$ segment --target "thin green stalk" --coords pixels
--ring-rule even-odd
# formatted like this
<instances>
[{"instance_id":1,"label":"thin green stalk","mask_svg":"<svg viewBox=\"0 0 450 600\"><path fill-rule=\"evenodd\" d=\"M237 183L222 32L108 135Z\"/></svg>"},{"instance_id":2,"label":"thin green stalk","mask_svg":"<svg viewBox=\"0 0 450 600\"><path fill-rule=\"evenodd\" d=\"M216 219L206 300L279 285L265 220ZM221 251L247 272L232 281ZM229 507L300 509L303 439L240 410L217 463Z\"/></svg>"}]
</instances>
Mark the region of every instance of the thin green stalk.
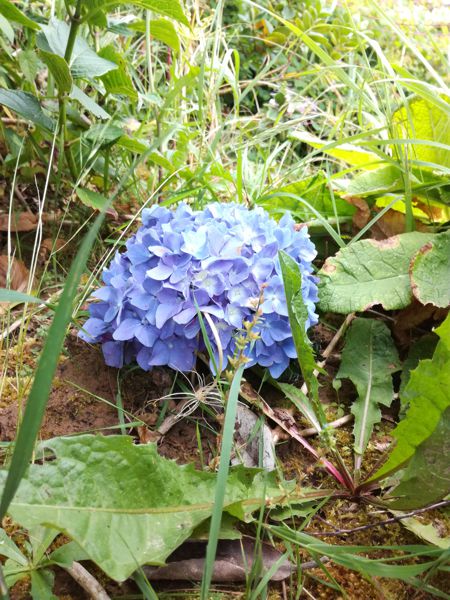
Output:
<instances>
[{"instance_id":1,"label":"thin green stalk","mask_svg":"<svg viewBox=\"0 0 450 600\"><path fill-rule=\"evenodd\" d=\"M77 178L77 170L69 148L65 149L67 109L66 108L66 97L65 93L59 90L58 96L59 112L59 145L58 174L57 186L59 188L62 171L62 160L65 155L73 180ZM81 10L82 0L78 0L74 14L70 18L71 23L66 47L64 55L65 59L68 65L72 55L78 29L80 25Z\"/></svg>"},{"instance_id":2,"label":"thin green stalk","mask_svg":"<svg viewBox=\"0 0 450 600\"><path fill-rule=\"evenodd\" d=\"M224 426L216 488L215 487L214 507L212 515L207 548L204 574L201 589L201 600L208 600L208 594L212 578L224 503L232 449L237 408L241 382L242 377L245 365L240 365L236 371L230 389L226 405Z\"/></svg>"}]
</instances>

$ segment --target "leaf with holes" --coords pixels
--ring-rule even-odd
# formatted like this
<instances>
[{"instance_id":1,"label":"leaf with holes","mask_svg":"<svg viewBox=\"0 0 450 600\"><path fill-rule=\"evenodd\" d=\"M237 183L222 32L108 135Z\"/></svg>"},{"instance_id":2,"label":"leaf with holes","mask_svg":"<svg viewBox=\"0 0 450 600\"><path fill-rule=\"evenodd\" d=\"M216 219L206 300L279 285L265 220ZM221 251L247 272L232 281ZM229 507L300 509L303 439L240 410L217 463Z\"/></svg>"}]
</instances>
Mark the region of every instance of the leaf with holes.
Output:
<instances>
[{"instance_id":1,"label":"leaf with holes","mask_svg":"<svg viewBox=\"0 0 450 600\"><path fill-rule=\"evenodd\" d=\"M41 465L31 465L10 506L9 512L15 521L28 528L43 524L65 532L113 579L123 581L142 564L162 565L173 550L189 537L196 526L211 516L217 477L215 473L196 471L192 465L179 465L158 455L155 444L135 446L130 436L108 436L82 435L75 437L57 438L42 443L39 452L54 451L56 458ZM252 512L268 499L276 503L286 497L287 490L277 485L274 474L268 474L256 469L236 468L231 470L227 483L224 511L242 520L250 520ZM0 472L0 480L3 487L6 471Z\"/></svg>"},{"instance_id":2,"label":"leaf with holes","mask_svg":"<svg viewBox=\"0 0 450 600\"><path fill-rule=\"evenodd\" d=\"M352 406L351 411L355 417L354 431L355 469L360 470L362 457L368 443L374 425L381 420L380 404L387 406L391 404L394 395L392 374L400 369L399 357L388 328L382 321L371 319L356 318L353 322L347 334L340 368L337 374L336 379L349 378L357 389L358 397Z\"/></svg>"},{"instance_id":3,"label":"leaf with holes","mask_svg":"<svg viewBox=\"0 0 450 600\"><path fill-rule=\"evenodd\" d=\"M423 304L429 303L441 308L447 308L450 304L450 230L445 232L438 234L428 243L422 247L413 259L410 271L411 283L414 296Z\"/></svg>"},{"instance_id":4,"label":"leaf with holes","mask_svg":"<svg viewBox=\"0 0 450 600\"><path fill-rule=\"evenodd\" d=\"M355 242L342 249L333 257L328 258L319 273L319 306L321 310L346 314L356 311L363 311L378 304L387 310L404 308L410 304L412 297L409 275L410 262L415 253L425 244L434 238L432 234L413 232L391 237L385 240L376 241L369 239Z\"/></svg>"}]
</instances>

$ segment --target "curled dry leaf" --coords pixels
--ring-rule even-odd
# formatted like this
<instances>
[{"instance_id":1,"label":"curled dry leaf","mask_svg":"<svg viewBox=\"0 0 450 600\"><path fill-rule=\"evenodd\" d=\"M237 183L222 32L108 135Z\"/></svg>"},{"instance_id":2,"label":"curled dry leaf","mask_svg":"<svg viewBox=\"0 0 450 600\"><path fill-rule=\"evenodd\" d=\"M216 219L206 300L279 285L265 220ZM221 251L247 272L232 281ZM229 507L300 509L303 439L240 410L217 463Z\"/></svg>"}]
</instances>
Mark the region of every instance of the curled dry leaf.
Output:
<instances>
[{"instance_id":1,"label":"curled dry leaf","mask_svg":"<svg viewBox=\"0 0 450 600\"><path fill-rule=\"evenodd\" d=\"M374 239L380 240L404 233L406 230L406 218L405 214L393 209L389 209L373 224L370 230ZM345 200L356 208L355 212L352 219L354 227L358 230L363 229L369 222L369 220L382 210L378 207L374 206L372 211L365 199L357 196L346 196ZM426 224L415 218L415 231L427 232L428 228Z\"/></svg>"},{"instance_id":2,"label":"curled dry leaf","mask_svg":"<svg viewBox=\"0 0 450 600\"><path fill-rule=\"evenodd\" d=\"M29 275L29 271L25 265L21 260L12 257L11 262L11 267L9 275L9 289L10 289L22 292L27 289ZM8 269L9 263L7 255L0 255L0 287L7 288L8 278Z\"/></svg>"},{"instance_id":3,"label":"curled dry leaf","mask_svg":"<svg viewBox=\"0 0 450 600\"><path fill-rule=\"evenodd\" d=\"M11 231L16 232L24 232L36 230L38 225L38 216L33 213L28 211L17 213L13 213L11 217ZM9 230L9 214L0 214L0 230L5 232Z\"/></svg>"},{"instance_id":4,"label":"curled dry leaf","mask_svg":"<svg viewBox=\"0 0 450 600\"><path fill-rule=\"evenodd\" d=\"M345 199L349 204L353 205L356 209L352 219L354 226L359 230L366 226L370 219L371 213L370 208L366 200L360 197L356 196L349 196L351 195L345 197Z\"/></svg>"}]
</instances>

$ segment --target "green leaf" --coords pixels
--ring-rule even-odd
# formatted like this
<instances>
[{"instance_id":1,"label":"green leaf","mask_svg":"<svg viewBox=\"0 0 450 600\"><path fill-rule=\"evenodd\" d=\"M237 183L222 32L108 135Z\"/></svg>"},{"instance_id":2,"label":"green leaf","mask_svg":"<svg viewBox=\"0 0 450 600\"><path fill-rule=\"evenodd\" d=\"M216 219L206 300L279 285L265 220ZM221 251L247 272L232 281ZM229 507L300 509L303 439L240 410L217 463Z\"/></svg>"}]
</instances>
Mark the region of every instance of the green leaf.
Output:
<instances>
[{"instance_id":1,"label":"green leaf","mask_svg":"<svg viewBox=\"0 0 450 600\"><path fill-rule=\"evenodd\" d=\"M414 296L423 304L430 303L438 307L445 308L450 305L450 229L448 231L438 234L428 243L421 248L413 260L410 273L411 277L411 283Z\"/></svg>"},{"instance_id":2,"label":"green leaf","mask_svg":"<svg viewBox=\"0 0 450 600\"><path fill-rule=\"evenodd\" d=\"M380 241L369 239L355 242L342 249L333 257L328 258L319 273L319 305L321 310L346 314L356 311L363 311L379 303L387 310L399 309L408 306L412 299L412 293L409 276L410 260L419 249L434 237L430 234L413 232L399 235Z\"/></svg>"},{"instance_id":3,"label":"green leaf","mask_svg":"<svg viewBox=\"0 0 450 600\"><path fill-rule=\"evenodd\" d=\"M138 96L136 91L134 88L132 80L127 71L127 63L121 54L115 50L113 46L110 45L100 49L99 56L108 60L116 64L118 68L101 76L103 82L108 93L123 95L127 96L133 100L137 100Z\"/></svg>"},{"instance_id":4,"label":"green leaf","mask_svg":"<svg viewBox=\"0 0 450 600\"><path fill-rule=\"evenodd\" d=\"M131 436L108 436L83 435L75 437L57 438L41 443L41 454L44 448L54 451L56 458L41 465L31 465L18 490L9 511L14 520L28 528L44 523L66 533L112 578L119 581L125 580L142 564L161 565L175 548L188 538L195 527L211 515L217 477L215 473L196 471L192 465L179 465L158 455L155 444L134 445ZM247 519L268 497L275 501L287 493L275 483L275 475L240 467L229 470L224 505L226 511L241 519ZM4 481L6 471L0 471L0 480Z\"/></svg>"},{"instance_id":5,"label":"green leaf","mask_svg":"<svg viewBox=\"0 0 450 600\"><path fill-rule=\"evenodd\" d=\"M366 169L376 169L382 161L378 155L357 146L344 142L329 140L323 140L305 131L291 131L290 136L297 139L315 148L320 149L325 153L356 167L363 167Z\"/></svg>"},{"instance_id":6,"label":"green leaf","mask_svg":"<svg viewBox=\"0 0 450 600\"><path fill-rule=\"evenodd\" d=\"M59 91L62 93L70 93L73 83L72 76L68 65L64 58L56 54L47 52L43 50L40 50L40 56L42 60L47 66L54 78Z\"/></svg>"},{"instance_id":7,"label":"green leaf","mask_svg":"<svg viewBox=\"0 0 450 600\"><path fill-rule=\"evenodd\" d=\"M347 334L340 367L336 379L349 378L357 388L358 398L352 405L351 412L355 415L354 431L355 469L359 470L361 466L361 460L373 430L373 425L381 421L381 413L379 405L390 406L394 395L392 374L400 369L399 357L388 328L384 322L373 319L356 318L353 322Z\"/></svg>"},{"instance_id":8,"label":"green leaf","mask_svg":"<svg viewBox=\"0 0 450 600\"><path fill-rule=\"evenodd\" d=\"M412 510L426 506L445 498L450 492L450 470L448 458L450 454L450 407L443 412L436 428L426 440L418 446L403 475L399 485L389 493L396 499L389 503L389 507L398 510Z\"/></svg>"},{"instance_id":9,"label":"green leaf","mask_svg":"<svg viewBox=\"0 0 450 600\"><path fill-rule=\"evenodd\" d=\"M24 118L45 129L51 132L54 130L55 124L43 111L39 102L33 94L18 90L12 90L0 89L0 104L6 106L20 115Z\"/></svg>"},{"instance_id":10,"label":"green leaf","mask_svg":"<svg viewBox=\"0 0 450 600\"><path fill-rule=\"evenodd\" d=\"M34 30L40 30L40 25L29 18L21 11L17 7L17 6L8 0L0 0L0 13L10 21L12 21Z\"/></svg>"},{"instance_id":11,"label":"green leaf","mask_svg":"<svg viewBox=\"0 0 450 600\"><path fill-rule=\"evenodd\" d=\"M99 211L103 210L108 203L108 199L100 193L88 189L78 188L76 190L77 195L84 205L85 205Z\"/></svg>"},{"instance_id":12,"label":"green leaf","mask_svg":"<svg viewBox=\"0 0 450 600\"><path fill-rule=\"evenodd\" d=\"M275 382L276 385L294 405L300 413L304 415L319 432L322 428L315 411L308 397L297 387L291 384L279 382Z\"/></svg>"},{"instance_id":13,"label":"green leaf","mask_svg":"<svg viewBox=\"0 0 450 600\"><path fill-rule=\"evenodd\" d=\"M91 48L85 39L77 36L74 45L69 66L73 78L89 78L99 77L112 70L117 68L116 64L97 55ZM37 41L38 47L42 50L64 57L69 36L70 28L68 24L55 18L51 18L48 25L42 25L42 30L37 36Z\"/></svg>"},{"instance_id":14,"label":"green leaf","mask_svg":"<svg viewBox=\"0 0 450 600\"><path fill-rule=\"evenodd\" d=\"M23 50L17 54L17 58L22 72L26 80L33 85L34 85L37 74L40 67L40 62L37 53L33 50Z\"/></svg>"},{"instance_id":15,"label":"green leaf","mask_svg":"<svg viewBox=\"0 0 450 600\"><path fill-rule=\"evenodd\" d=\"M100 12L108 12L116 7L124 5L133 5L171 18L185 25L190 26L185 16L179 0L94 0L90 0L88 4L89 8L89 12L86 16L86 20L90 21L96 17Z\"/></svg>"},{"instance_id":16,"label":"green leaf","mask_svg":"<svg viewBox=\"0 0 450 600\"><path fill-rule=\"evenodd\" d=\"M14 42L14 38L15 36L14 31L7 19L0 13L0 29L11 44Z\"/></svg>"},{"instance_id":17,"label":"green leaf","mask_svg":"<svg viewBox=\"0 0 450 600\"><path fill-rule=\"evenodd\" d=\"M31 570L31 596L33 600L59 600L52 592L54 581L54 573L48 569Z\"/></svg>"},{"instance_id":18,"label":"green leaf","mask_svg":"<svg viewBox=\"0 0 450 600\"><path fill-rule=\"evenodd\" d=\"M450 536L442 537L439 534L438 529L433 523L425 524L415 518L409 517L411 518L403 518L401 521L402 525L426 542L445 550L450 549ZM397 516L402 516L403 513L398 511L391 511Z\"/></svg>"},{"instance_id":19,"label":"green leaf","mask_svg":"<svg viewBox=\"0 0 450 600\"><path fill-rule=\"evenodd\" d=\"M282 539L298 545L303 549L310 552L313 556L320 555L329 557L332 561L348 569L362 573L365 577L369 576L376 577L399 579L411 583L411 578L425 572L436 565L435 561L417 563L414 559L414 564L408 564L411 560L408 556L409 552L413 558L420 556L427 557L434 556L438 557L442 555L442 550L430 548L429 546L364 546L329 544L303 532L294 530L284 524L280 526L270 526L270 532ZM380 550L387 550L390 554L394 549L398 552L396 563L392 562L392 557L382 560L379 556ZM371 560L370 553L376 553L376 557ZM406 564L395 564L404 559Z\"/></svg>"},{"instance_id":20,"label":"green leaf","mask_svg":"<svg viewBox=\"0 0 450 600\"><path fill-rule=\"evenodd\" d=\"M109 119L111 115L107 112L91 98L86 94L77 86L73 85L70 97L77 101L96 117L102 119Z\"/></svg>"},{"instance_id":21,"label":"green leaf","mask_svg":"<svg viewBox=\"0 0 450 600\"><path fill-rule=\"evenodd\" d=\"M322 172L318 174L289 184L275 190L257 201L261 205L272 214L276 212L283 215L287 209L300 220L304 221L316 218L318 212L323 218L332 217L351 217L355 212L355 207L351 205L339 196L331 193L326 177Z\"/></svg>"},{"instance_id":22,"label":"green leaf","mask_svg":"<svg viewBox=\"0 0 450 600\"><path fill-rule=\"evenodd\" d=\"M72 319L73 303L77 292L77 288L86 265L88 258L104 218L105 213L101 213L95 220L91 228L84 238L76 255L73 260L41 354L18 433L16 435L14 450L9 466L9 470L3 488L0 505L0 520L4 517L32 457L35 443L41 424L50 392L54 375L56 369L68 326Z\"/></svg>"},{"instance_id":23,"label":"green leaf","mask_svg":"<svg viewBox=\"0 0 450 600\"><path fill-rule=\"evenodd\" d=\"M317 368L317 366L311 344L307 336L306 329L308 318L308 312L302 296L302 276L298 265L293 258L283 251L279 251L279 257L291 329L296 350L299 364L303 377L309 391L314 398L318 398L318 383L314 372Z\"/></svg>"},{"instance_id":24,"label":"green leaf","mask_svg":"<svg viewBox=\"0 0 450 600\"><path fill-rule=\"evenodd\" d=\"M345 189L346 194L353 196L363 197L386 194L394 192L404 191L405 187L404 177L399 167L391 165L373 170L360 173L351 179ZM413 182L416 180L412 174Z\"/></svg>"},{"instance_id":25,"label":"green leaf","mask_svg":"<svg viewBox=\"0 0 450 600\"><path fill-rule=\"evenodd\" d=\"M165 19L156 19L150 21L150 33L151 37L164 43L170 47L176 52L180 52L180 43L178 35L173 24ZM146 24L144 20L140 20L128 25L129 29L142 33L146 33Z\"/></svg>"},{"instance_id":26,"label":"green leaf","mask_svg":"<svg viewBox=\"0 0 450 600\"><path fill-rule=\"evenodd\" d=\"M423 336L413 344L411 346L406 359L403 363L401 377L401 383L399 393L400 399L402 400L404 391L410 377L411 372L418 366L420 360L432 358L437 343L439 339L437 335L433 333L430 333Z\"/></svg>"},{"instance_id":27,"label":"green leaf","mask_svg":"<svg viewBox=\"0 0 450 600\"><path fill-rule=\"evenodd\" d=\"M11 538L7 534L4 529L0 528L0 556L8 558L14 561L22 566L26 566L28 562L27 558L23 554Z\"/></svg>"},{"instance_id":28,"label":"green leaf","mask_svg":"<svg viewBox=\"0 0 450 600\"><path fill-rule=\"evenodd\" d=\"M49 561L62 567L71 566L74 561L78 561L89 560L89 556L79 545L74 542L70 542L59 547L51 553L49 557Z\"/></svg>"},{"instance_id":29,"label":"green leaf","mask_svg":"<svg viewBox=\"0 0 450 600\"><path fill-rule=\"evenodd\" d=\"M387 461L369 481L377 480L386 476L399 469L413 457L418 447L432 435L438 425L443 414L450 405L450 314L443 323L436 331L440 338L432 359L427 359L420 361L418 367L412 372L402 397L402 402L409 403L409 408L404 419L397 426L393 432L393 436L398 441Z\"/></svg>"},{"instance_id":30,"label":"green leaf","mask_svg":"<svg viewBox=\"0 0 450 600\"><path fill-rule=\"evenodd\" d=\"M405 149L408 153L410 159L414 158L419 161L433 165L438 165L450 168L450 121L449 117L450 105L446 111L422 97L415 96L407 99L404 105L393 114L392 120L394 137L406 140L416 140L436 142L448 147L442 147L415 143L409 144ZM446 98L440 98L445 102Z\"/></svg>"},{"instance_id":31,"label":"green leaf","mask_svg":"<svg viewBox=\"0 0 450 600\"><path fill-rule=\"evenodd\" d=\"M20 292L3 288L0 288L0 302L13 303L44 303L44 301L37 297L33 296Z\"/></svg>"}]
</instances>

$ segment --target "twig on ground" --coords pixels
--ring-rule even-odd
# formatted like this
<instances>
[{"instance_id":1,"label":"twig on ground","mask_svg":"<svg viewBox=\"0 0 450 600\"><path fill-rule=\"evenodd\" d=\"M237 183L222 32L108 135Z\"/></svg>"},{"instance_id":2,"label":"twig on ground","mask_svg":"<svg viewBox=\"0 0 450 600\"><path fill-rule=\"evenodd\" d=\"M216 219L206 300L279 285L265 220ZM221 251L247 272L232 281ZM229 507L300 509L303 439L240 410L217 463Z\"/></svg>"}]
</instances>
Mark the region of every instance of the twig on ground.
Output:
<instances>
[{"instance_id":1,"label":"twig on ground","mask_svg":"<svg viewBox=\"0 0 450 600\"><path fill-rule=\"evenodd\" d=\"M74 561L70 567L65 567L65 569L80 586L95 600L110 600L109 596L101 585L94 576L87 571L79 562Z\"/></svg>"},{"instance_id":2,"label":"twig on ground","mask_svg":"<svg viewBox=\"0 0 450 600\"><path fill-rule=\"evenodd\" d=\"M331 428L335 429L340 427L352 421L355 415L352 414L347 414L327 424L327 428ZM306 429L298 431L302 437L310 437L319 433L315 427L311 427Z\"/></svg>"},{"instance_id":3,"label":"twig on ground","mask_svg":"<svg viewBox=\"0 0 450 600\"><path fill-rule=\"evenodd\" d=\"M350 313L346 318L322 354L323 360L317 364L319 368L323 368L325 365L327 360L344 334L355 317L355 313ZM306 383L304 383L301 388L301 390L305 395L308 392ZM318 375L320 371L316 370L314 372L314 376Z\"/></svg>"},{"instance_id":4,"label":"twig on ground","mask_svg":"<svg viewBox=\"0 0 450 600\"><path fill-rule=\"evenodd\" d=\"M363 531L375 527L382 527L425 512L450 505L450 500L445 500L440 502L439 502L420 509L416 509L412 511L381 521L375 523L371 523L350 529L338 529L335 531L328 532L312 531L308 531L308 535L321 536L331 536L348 535L353 533Z\"/></svg>"}]
</instances>

